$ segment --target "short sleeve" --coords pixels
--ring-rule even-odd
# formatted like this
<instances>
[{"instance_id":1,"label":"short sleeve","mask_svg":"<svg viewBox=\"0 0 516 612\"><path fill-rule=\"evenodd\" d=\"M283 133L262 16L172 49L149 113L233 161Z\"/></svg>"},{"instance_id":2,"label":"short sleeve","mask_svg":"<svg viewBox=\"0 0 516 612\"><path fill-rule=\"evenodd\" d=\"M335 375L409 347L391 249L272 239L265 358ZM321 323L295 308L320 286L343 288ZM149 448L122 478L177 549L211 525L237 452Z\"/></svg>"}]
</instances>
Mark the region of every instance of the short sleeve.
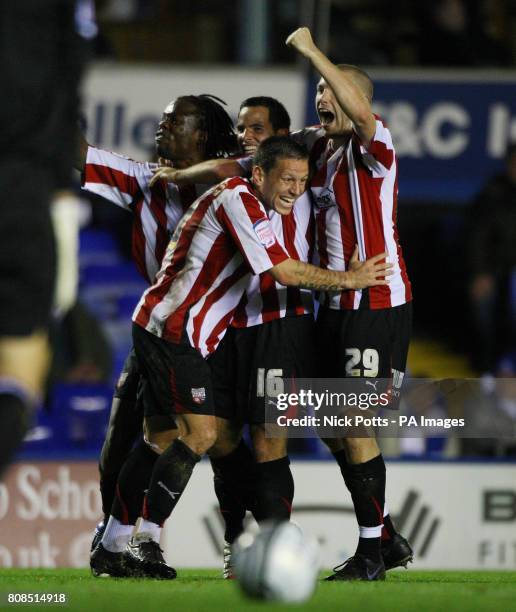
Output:
<instances>
[{"instance_id":1,"label":"short sleeve","mask_svg":"<svg viewBox=\"0 0 516 612\"><path fill-rule=\"evenodd\" d=\"M278 241L264 207L253 195L246 191L235 190L228 199L221 204L217 211L217 216L221 224L231 235L243 257L254 274L259 274L270 269L289 258L287 253Z\"/></svg>"},{"instance_id":2,"label":"short sleeve","mask_svg":"<svg viewBox=\"0 0 516 612\"><path fill-rule=\"evenodd\" d=\"M82 177L82 188L107 199L115 204L130 211L133 200L141 193L142 185L148 183L152 174L151 164L138 162L117 154L90 146L87 153L86 162Z\"/></svg>"},{"instance_id":3,"label":"short sleeve","mask_svg":"<svg viewBox=\"0 0 516 612\"><path fill-rule=\"evenodd\" d=\"M395 157L394 148L391 134L388 128L385 126L380 118L376 117L376 128L375 133L368 147L365 147L359 143L360 152L364 163L371 171L374 177L385 177L390 171L393 165Z\"/></svg>"}]
</instances>

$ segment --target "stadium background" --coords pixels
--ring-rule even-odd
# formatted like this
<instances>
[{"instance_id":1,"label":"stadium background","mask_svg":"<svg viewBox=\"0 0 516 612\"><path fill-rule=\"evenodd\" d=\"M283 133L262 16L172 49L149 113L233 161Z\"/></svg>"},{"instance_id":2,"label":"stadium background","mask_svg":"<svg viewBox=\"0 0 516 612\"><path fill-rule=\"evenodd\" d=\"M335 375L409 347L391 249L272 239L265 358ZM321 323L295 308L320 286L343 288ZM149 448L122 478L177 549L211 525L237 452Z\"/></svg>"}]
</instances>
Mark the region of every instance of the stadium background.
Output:
<instances>
[{"instance_id":1,"label":"stadium background","mask_svg":"<svg viewBox=\"0 0 516 612\"><path fill-rule=\"evenodd\" d=\"M511 327L502 329L502 341L491 364L481 363L468 292L472 276L469 243L475 197L494 173L501 172L508 145L516 140L516 9L510 0L388 3L380 1L268 0L201 1L114 0L97 3L98 24L88 20L92 59L83 86L84 128L90 143L140 159L152 158L154 133L162 109L175 95L211 93L225 99L235 117L242 98L270 94L283 102L291 114L293 130L315 122L313 99L315 78L282 42L297 25L311 24L317 42L334 59L367 67L376 84L375 108L387 121L395 138L400 168L400 235L415 293L415 333L408 364L411 376L457 378L482 376L489 389L491 374L515 375ZM130 314L145 286L129 260L130 218L107 202L90 200L81 192L81 201L65 219L69 244L61 263L73 280L73 266L79 261L78 303L57 318L53 332L55 359L46 400L15 464L0 487L0 567L86 567L92 528L101 514L95 463L108 417L112 388L130 344ZM516 568L516 537L516 491L515 444L472 449L458 440L388 440L383 452L389 461L387 498L392 512L415 547L418 568ZM330 566L353 552L341 547L354 542L355 520L336 467L319 441L295 441L293 471L297 487L293 518L322 541L324 564ZM200 465L165 534L166 557L177 566L219 566L222 527L216 511L209 466ZM506 324L514 326L516 307L516 278L514 274L506 291ZM434 414L447 415L452 410L438 394L429 402Z\"/></svg>"}]
</instances>

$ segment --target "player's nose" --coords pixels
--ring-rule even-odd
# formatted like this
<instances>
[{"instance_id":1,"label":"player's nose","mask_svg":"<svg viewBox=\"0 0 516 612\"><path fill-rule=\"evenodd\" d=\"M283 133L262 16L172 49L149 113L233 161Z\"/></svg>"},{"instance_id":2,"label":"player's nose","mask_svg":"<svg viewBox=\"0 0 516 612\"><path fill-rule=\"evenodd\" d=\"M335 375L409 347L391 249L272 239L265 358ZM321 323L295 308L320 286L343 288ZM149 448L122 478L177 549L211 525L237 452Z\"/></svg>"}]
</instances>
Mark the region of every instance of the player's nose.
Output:
<instances>
[{"instance_id":1,"label":"player's nose","mask_svg":"<svg viewBox=\"0 0 516 612\"><path fill-rule=\"evenodd\" d=\"M317 98L318 102L322 102L323 101L325 102L329 100L331 96L330 92L328 88L324 88L323 90L319 92Z\"/></svg>"},{"instance_id":2,"label":"player's nose","mask_svg":"<svg viewBox=\"0 0 516 612\"><path fill-rule=\"evenodd\" d=\"M290 195L298 197L304 192L305 188L305 181L295 181L290 187Z\"/></svg>"}]
</instances>

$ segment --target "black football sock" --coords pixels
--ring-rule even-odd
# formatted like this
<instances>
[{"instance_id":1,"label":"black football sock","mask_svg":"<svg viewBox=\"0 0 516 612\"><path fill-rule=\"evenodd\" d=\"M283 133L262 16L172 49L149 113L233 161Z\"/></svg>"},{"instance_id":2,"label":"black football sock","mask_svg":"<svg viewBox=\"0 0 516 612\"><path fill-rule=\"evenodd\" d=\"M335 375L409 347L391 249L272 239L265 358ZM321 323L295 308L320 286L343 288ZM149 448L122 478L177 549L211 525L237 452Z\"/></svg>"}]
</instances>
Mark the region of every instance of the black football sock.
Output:
<instances>
[{"instance_id":1,"label":"black football sock","mask_svg":"<svg viewBox=\"0 0 516 612\"><path fill-rule=\"evenodd\" d=\"M175 440L159 457L154 467L147 495L144 499L143 510L143 518L162 527L164 522L171 514L188 483L196 464L200 461L201 457L195 453L185 444L180 440Z\"/></svg>"},{"instance_id":2,"label":"black football sock","mask_svg":"<svg viewBox=\"0 0 516 612\"><path fill-rule=\"evenodd\" d=\"M349 491L349 464L347 461L345 450L340 450L332 453L339 466L345 483ZM383 525L381 535L381 540L384 541L388 540L398 533L397 532L393 524L388 511L383 518ZM384 513L386 506L384 502Z\"/></svg>"},{"instance_id":3,"label":"black football sock","mask_svg":"<svg viewBox=\"0 0 516 612\"><path fill-rule=\"evenodd\" d=\"M244 530L244 520L246 513L246 508L241 499L235 493L230 485L222 478L214 473L214 489L217 497L222 518L223 518L225 527L224 536L225 541L232 544Z\"/></svg>"},{"instance_id":4,"label":"black football sock","mask_svg":"<svg viewBox=\"0 0 516 612\"><path fill-rule=\"evenodd\" d=\"M146 490L149 486L154 467L159 457L143 440L131 452L121 470L116 488L116 495L111 510L111 515L125 525L134 525L140 515Z\"/></svg>"},{"instance_id":5,"label":"black football sock","mask_svg":"<svg viewBox=\"0 0 516 612\"><path fill-rule=\"evenodd\" d=\"M117 482L119 474L135 443L141 435L143 418L141 410L136 410L134 398L124 398L114 397L112 403L109 424L101 452L99 463L100 485L103 512L105 521L109 516L115 496Z\"/></svg>"},{"instance_id":6,"label":"black football sock","mask_svg":"<svg viewBox=\"0 0 516 612\"><path fill-rule=\"evenodd\" d=\"M231 453L223 457L210 459L214 475L214 486L221 513L225 523L225 540L231 544L243 530L243 523L247 509L251 509L251 498L254 481L256 477L255 461L251 450L242 439L236 449Z\"/></svg>"},{"instance_id":7,"label":"black football sock","mask_svg":"<svg viewBox=\"0 0 516 612\"><path fill-rule=\"evenodd\" d=\"M365 463L357 464L349 464L348 471L348 486L351 493L360 534L358 547L356 552L364 555L374 560L380 560L381 528L383 521L383 512L385 492L385 465L381 454Z\"/></svg>"},{"instance_id":8,"label":"black football sock","mask_svg":"<svg viewBox=\"0 0 516 612\"><path fill-rule=\"evenodd\" d=\"M22 391L18 394L15 388L12 392L0 392L0 478L21 444L29 426L29 421L31 413L31 407L28 399Z\"/></svg>"},{"instance_id":9,"label":"black football sock","mask_svg":"<svg viewBox=\"0 0 516 612\"><path fill-rule=\"evenodd\" d=\"M290 520L291 511L294 494L294 483L290 467L290 461L288 457L257 464L256 468L258 476L256 484L256 490L255 503L253 512L255 519L259 522L266 520L274 520L279 521L286 520Z\"/></svg>"}]
</instances>

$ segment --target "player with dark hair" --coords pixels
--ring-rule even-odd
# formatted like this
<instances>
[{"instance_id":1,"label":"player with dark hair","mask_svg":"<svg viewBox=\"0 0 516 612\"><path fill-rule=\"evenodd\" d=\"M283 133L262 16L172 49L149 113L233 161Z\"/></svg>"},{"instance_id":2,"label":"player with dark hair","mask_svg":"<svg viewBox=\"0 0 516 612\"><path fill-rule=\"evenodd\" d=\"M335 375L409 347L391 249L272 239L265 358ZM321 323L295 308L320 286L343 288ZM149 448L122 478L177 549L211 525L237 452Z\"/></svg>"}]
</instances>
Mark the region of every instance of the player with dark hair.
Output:
<instances>
[{"instance_id":1,"label":"player with dark hair","mask_svg":"<svg viewBox=\"0 0 516 612\"><path fill-rule=\"evenodd\" d=\"M217 426L212 379L209 365L204 358L215 354L253 273L269 271L274 279L284 285L311 288L361 287L387 283L383 279L390 269L390 264L378 264L384 253L358 265L353 258L351 270L343 274L321 269L291 258L278 241L266 211L271 208L281 215L291 214L297 198L304 192L308 174L308 154L305 148L287 137L274 137L264 142L258 156L265 165L273 164L267 172L259 165L253 165L251 181L235 177L217 185L194 203L177 227L154 285L142 297L133 316L133 339L143 381L140 397L146 412L157 412L174 419L179 435L170 430L168 444L165 436L149 431L148 442L161 447L162 452L155 465L143 508L143 516L136 534L128 545L125 563L136 576L174 578L176 572L165 564L159 546L161 526L173 510L186 487L196 463L216 442Z\"/></svg>"},{"instance_id":2,"label":"player with dark hair","mask_svg":"<svg viewBox=\"0 0 516 612\"><path fill-rule=\"evenodd\" d=\"M119 155L88 146L83 140L75 166L83 172L83 187L97 194L133 213L133 256L139 270L149 282L153 280L160 266L170 236L183 214L194 200L207 189L206 185L194 185L183 188L173 184L151 183L156 164L135 162ZM104 519L99 525L92 545L93 551L104 534L106 551L116 555L129 539L131 531L129 525L135 523L152 468L158 455L144 443L139 444L132 453L126 472L118 484L119 495L125 495L124 511L120 510L120 502L115 500L115 491L121 468L142 431L143 413L135 404L140 377L134 354L132 351L126 360L115 391L109 424L99 463L100 482ZM158 155L174 167L183 168L206 159L207 155L228 156L235 152L237 145L230 117L221 105L219 99L209 95L179 97L166 106L156 134L156 147ZM95 574L110 572L109 553L106 560L97 557L97 566L93 570ZM114 511L109 532L104 532L115 501ZM169 428L171 422L154 425ZM121 518L127 519L128 524L119 524Z\"/></svg>"},{"instance_id":3,"label":"player with dark hair","mask_svg":"<svg viewBox=\"0 0 516 612\"><path fill-rule=\"evenodd\" d=\"M365 380L375 378L390 380L393 399L398 398L406 364L411 326L411 287L398 238L396 225L397 209L397 162L390 132L379 117L371 111L373 85L367 74L355 65L333 65L315 45L308 28L300 28L288 37L287 43L308 59L321 75L317 88L316 106L321 126L304 130L300 136L310 147L317 172L311 181L318 232L318 247L321 267L345 270L357 243L362 261L377 251L386 251L394 272L388 286L372 287L363 291L325 292L321 295L317 324L317 358L321 377L354 377ZM385 570L412 561L412 551L407 541L396 532L385 507L385 464L374 437L348 437L326 441L340 467L346 485L351 493L360 534L357 552L331 575L329 580L379 580L385 578ZM382 526L386 537L382 542Z\"/></svg>"},{"instance_id":4,"label":"player with dark hair","mask_svg":"<svg viewBox=\"0 0 516 612\"><path fill-rule=\"evenodd\" d=\"M290 127L290 117L283 104L276 99L268 96L257 96L248 98L241 103L236 128L238 141L241 151L248 156L254 155L260 143L272 136L288 136ZM230 160L221 165L219 160L209 159L195 166L193 174L189 173L189 168L178 168L160 167L156 169L154 181L161 179L184 185L197 182L197 176L202 175L202 183L215 183L233 176L244 176L249 170L251 161L242 163L236 159Z\"/></svg>"},{"instance_id":5,"label":"player with dark hair","mask_svg":"<svg viewBox=\"0 0 516 612\"><path fill-rule=\"evenodd\" d=\"M267 138L274 135L281 136L285 136L289 134L290 128L290 118L288 113L284 106L279 101L274 98L266 96L258 96L248 98L241 103L236 128L239 142L243 152L247 155L254 155L259 144Z\"/></svg>"},{"instance_id":6,"label":"player with dark hair","mask_svg":"<svg viewBox=\"0 0 516 612\"><path fill-rule=\"evenodd\" d=\"M289 520L294 494L294 485L287 453L287 440L285 436L270 437L265 434L267 392L272 380L284 379L309 378L313 375L313 347L315 343L312 292L304 288L280 285L267 271L252 277L219 349L209 361L212 370L218 431L217 442L209 453L214 473L215 489L225 524L224 545L224 578L232 578L231 545L243 530L246 510L250 510L258 522L269 520ZM304 262L310 262L314 247L315 231L310 199L305 191L297 200L290 215L282 215L269 208L268 216L276 236L291 258ZM275 162L273 151L266 146L259 146L253 163L270 172ZM244 424L248 425L253 448L253 456L242 438Z\"/></svg>"},{"instance_id":7,"label":"player with dark hair","mask_svg":"<svg viewBox=\"0 0 516 612\"><path fill-rule=\"evenodd\" d=\"M192 105L197 110L193 114L197 116L198 122L198 129L205 133L206 137L203 149L203 155L204 159L209 159L225 157L235 153L235 141L233 123L230 117L221 104L226 105L224 101L217 97L209 94L202 94L197 96L189 95L180 97L175 101Z\"/></svg>"}]
</instances>

